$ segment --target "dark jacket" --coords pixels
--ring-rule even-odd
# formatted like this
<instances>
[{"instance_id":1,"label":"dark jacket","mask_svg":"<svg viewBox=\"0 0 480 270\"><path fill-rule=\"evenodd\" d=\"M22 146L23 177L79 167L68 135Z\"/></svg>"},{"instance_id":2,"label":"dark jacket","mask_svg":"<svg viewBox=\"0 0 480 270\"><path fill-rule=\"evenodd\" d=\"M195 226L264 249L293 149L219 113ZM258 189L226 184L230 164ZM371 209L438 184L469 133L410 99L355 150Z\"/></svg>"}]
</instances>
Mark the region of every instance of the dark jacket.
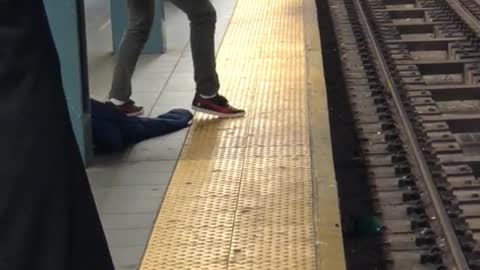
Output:
<instances>
[{"instance_id":1,"label":"dark jacket","mask_svg":"<svg viewBox=\"0 0 480 270\"><path fill-rule=\"evenodd\" d=\"M99 218L69 119L61 78L59 60L53 43L42 0L0 0L0 270L114 270L113 265Z\"/></svg>"},{"instance_id":2,"label":"dark jacket","mask_svg":"<svg viewBox=\"0 0 480 270\"><path fill-rule=\"evenodd\" d=\"M127 115L119 111L110 103L102 103L91 99L92 130L93 134L93 142L97 151L104 152L109 152L120 151L138 142L163 135L180 130L188 126L193 116L188 110L176 109L170 111L155 118L128 117Z\"/></svg>"}]
</instances>

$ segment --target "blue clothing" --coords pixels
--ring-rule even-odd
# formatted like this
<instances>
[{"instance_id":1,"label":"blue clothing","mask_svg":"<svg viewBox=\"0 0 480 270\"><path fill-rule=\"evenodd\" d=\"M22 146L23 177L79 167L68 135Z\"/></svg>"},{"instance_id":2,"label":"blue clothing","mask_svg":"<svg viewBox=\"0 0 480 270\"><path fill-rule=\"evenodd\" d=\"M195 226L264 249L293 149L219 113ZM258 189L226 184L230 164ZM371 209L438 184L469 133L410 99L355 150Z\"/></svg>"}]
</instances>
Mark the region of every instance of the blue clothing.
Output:
<instances>
[{"instance_id":1,"label":"blue clothing","mask_svg":"<svg viewBox=\"0 0 480 270\"><path fill-rule=\"evenodd\" d=\"M91 99L91 105L93 140L96 151L107 152L111 152L120 151L129 146L148 139L174 132L182 129L188 126L193 116L190 111L182 109L175 109L170 111L155 118L130 117L116 109L114 105L109 103L104 103Z\"/></svg>"}]
</instances>

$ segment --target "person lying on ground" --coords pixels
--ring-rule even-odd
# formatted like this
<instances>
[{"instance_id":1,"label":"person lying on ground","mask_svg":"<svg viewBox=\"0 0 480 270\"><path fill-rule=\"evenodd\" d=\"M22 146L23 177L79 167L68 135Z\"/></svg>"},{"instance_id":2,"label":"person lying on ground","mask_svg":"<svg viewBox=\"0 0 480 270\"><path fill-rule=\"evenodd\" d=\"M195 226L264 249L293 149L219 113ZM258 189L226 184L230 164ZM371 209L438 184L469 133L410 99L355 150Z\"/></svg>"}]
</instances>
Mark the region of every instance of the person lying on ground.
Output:
<instances>
[{"instance_id":1,"label":"person lying on ground","mask_svg":"<svg viewBox=\"0 0 480 270\"><path fill-rule=\"evenodd\" d=\"M92 131L93 133L93 143L96 151L100 153L106 153L122 151L128 147L145 140L164 135L177 131L189 126L193 116L190 111L183 109L173 109L166 113L153 118L130 116L116 108L113 104L100 102L91 98Z\"/></svg>"}]
</instances>

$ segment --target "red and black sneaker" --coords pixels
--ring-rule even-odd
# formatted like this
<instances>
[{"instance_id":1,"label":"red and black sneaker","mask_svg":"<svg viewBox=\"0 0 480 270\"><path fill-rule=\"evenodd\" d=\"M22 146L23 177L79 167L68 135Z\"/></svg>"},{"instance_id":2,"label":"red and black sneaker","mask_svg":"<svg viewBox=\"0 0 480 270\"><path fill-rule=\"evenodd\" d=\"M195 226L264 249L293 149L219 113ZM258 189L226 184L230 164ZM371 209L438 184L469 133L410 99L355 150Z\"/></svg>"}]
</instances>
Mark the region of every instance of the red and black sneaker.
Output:
<instances>
[{"instance_id":1,"label":"red and black sneaker","mask_svg":"<svg viewBox=\"0 0 480 270\"><path fill-rule=\"evenodd\" d=\"M235 108L228 104L228 100L224 97L220 95L216 95L215 97L209 98L204 98L197 94L196 94L192 104L192 109L196 111L218 116L222 118L229 118L242 117L245 115L245 111L240 109Z\"/></svg>"},{"instance_id":2,"label":"red and black sneaker","mask_svg":"<svg viewBox=\"0 0 480 270\"><path fill-rule=\"evenodd\" d=\"M128 116L138 116L143 114L144 112L143 107L139 106L136 106L134 101L130 100L125 103L121 105L114 105L118 110L124 113Z\"/></svg>"}]
</instances>

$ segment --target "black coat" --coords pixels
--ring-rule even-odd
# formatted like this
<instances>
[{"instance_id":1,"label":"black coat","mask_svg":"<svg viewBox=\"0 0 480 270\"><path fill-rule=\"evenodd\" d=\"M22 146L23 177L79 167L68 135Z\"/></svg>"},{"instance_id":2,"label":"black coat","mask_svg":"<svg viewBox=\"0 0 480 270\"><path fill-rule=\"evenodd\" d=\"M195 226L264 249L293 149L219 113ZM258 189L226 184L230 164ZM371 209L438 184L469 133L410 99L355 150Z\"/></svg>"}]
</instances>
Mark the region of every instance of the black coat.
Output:
<instances>
[{"instance_id":1,"label":"black coat","mask_svg":"<svg viewBox=\"0 0 480 270\"><path fill-rule=\"evenodd\" d=\"M112 270L113 266L99 218L70 123L60 75L59 61L47 21L42 0L0 0L0 270Z\"/></svg>"}]
</instances>

